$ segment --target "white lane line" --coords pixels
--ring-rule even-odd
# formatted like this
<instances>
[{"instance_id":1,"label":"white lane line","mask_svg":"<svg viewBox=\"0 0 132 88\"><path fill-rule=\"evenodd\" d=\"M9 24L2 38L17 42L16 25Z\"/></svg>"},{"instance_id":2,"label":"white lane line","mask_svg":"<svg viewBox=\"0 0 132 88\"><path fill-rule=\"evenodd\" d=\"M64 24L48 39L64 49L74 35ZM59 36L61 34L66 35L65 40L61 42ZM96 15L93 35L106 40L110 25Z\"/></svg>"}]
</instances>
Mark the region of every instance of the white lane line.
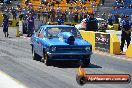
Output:
<instances>
[{"instance_id":1,"label":"white lane line","mask_svg":"<svg viewBox=\"0 0 132 88\"><path fill-rule=\"evenodd\" d=\"M29 88L27 87L23 84L17 80L13 78L5 73L1 71L0 72L0 88Z\"/></svg>"},{"instance_id":2,"label":"white lane line","mask_svg":"<svg viewBox=\"0 0 132 88\"><path fill-rule=\"evenodd\" d=\"M119 56L111 54L105 52L97 51L93 51L93 53L105 56L107 56L119 59L123 60L132 61L132 58L129 58L124 55L119 55Z\"/></svg>"}]
</instances>

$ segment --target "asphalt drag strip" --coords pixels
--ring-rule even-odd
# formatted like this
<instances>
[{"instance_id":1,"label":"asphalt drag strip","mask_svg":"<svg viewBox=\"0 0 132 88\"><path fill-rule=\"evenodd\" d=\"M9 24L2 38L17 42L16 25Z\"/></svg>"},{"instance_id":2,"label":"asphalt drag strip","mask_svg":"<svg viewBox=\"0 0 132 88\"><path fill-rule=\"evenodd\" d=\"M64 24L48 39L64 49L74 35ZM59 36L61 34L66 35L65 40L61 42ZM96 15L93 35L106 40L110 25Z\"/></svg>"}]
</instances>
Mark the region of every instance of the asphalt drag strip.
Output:
<instances>
[{"instance_id":1,"label":"asphalt drag strip","mask_svg":"<svg viewBox=\"0 0 132 88\"><path fill-rule=\"evenodd\" d=\"M39 61L33 60L32 61L32 56L30 43L30 39L26 38L20 38L22 37L17 38L13 36L12 38L3 38L5 37L0 38L0 70L5 73L7 74L16 80L17 80L29 88L132 88L132 83L126 84L87 84L83 86L78 85L76 81L76 76L78 67L79 67L76 62L52 62L54 63L50 66L47 66L43 63ZM132 69L131 71L132 65L132 61L122 60L123 59L118 59L115 57L108 56L104 55L101 55L97 53L94 53L91 58L91 62L90 66L85 68L85 69L88 74L128 74L132 75ZM2 88L1 84L0 87L1 88Z\"/></svg>"}]
</instances>

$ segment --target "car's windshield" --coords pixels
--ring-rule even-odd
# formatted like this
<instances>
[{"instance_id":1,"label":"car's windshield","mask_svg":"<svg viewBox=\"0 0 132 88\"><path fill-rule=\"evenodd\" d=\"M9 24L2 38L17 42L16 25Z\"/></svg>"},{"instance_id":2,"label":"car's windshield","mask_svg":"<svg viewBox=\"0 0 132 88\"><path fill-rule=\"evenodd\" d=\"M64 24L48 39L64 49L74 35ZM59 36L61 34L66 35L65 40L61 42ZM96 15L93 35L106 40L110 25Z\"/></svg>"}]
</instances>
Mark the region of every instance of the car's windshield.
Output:
<instances>
[{"instance_id":1,"label":"car's windshield","mask_svg":"<svg viewBox=\"0 0 132 88\"><path fill-rule=\"evenodd\" d=\"M48 38L49 37L58 37L58 34L62 32L69 32L73 34L75 36L73 37L80 38L81 37L79 31L74 27L48 27L47 30L47 34L46 32Z\"/></svg>"}]
</instances>

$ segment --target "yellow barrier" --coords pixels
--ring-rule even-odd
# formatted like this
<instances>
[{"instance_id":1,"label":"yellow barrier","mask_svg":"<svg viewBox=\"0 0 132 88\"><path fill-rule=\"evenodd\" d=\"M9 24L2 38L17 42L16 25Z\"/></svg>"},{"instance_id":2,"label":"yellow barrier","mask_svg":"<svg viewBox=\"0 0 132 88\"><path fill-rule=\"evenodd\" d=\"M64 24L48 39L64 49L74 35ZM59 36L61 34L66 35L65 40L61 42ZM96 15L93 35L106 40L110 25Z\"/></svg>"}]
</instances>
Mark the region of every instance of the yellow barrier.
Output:
<instances>
[{"instance_id":1,"label":"yellow barrier","mask_svg":"<svg viewBox=\"0 0 132 88\"><path fill-rule=\"evenodd\" d=\"M110 53L113 54L120 54L120 43L117 35L115 34L110 34Z\"/></svg>"},{"instance_id":2,"label":"yellow barrier","mask_svg":"<svg viewBox=\"0 0 132 88\"><path fill-rule=\"evenodd\" d=\"M19 20L9 20L9 26L11 27L15 27L19 26Z\"/></svg>"},{"instance_id":3,"label":"yellow barrier","mask_svg":"<svg viewBox=\"0 0 132 88\"><path fill-rule=\"evenodd\" d=\"M20 37L19 28L17 28L16 33L16 37Z\"/></svg>"},{"instance_id":4,"label":"yellow barrier","mask_svg":"<svg viewBox=\"0 0 132 88\"><path fill-rule=\"evenodd\" d=\"M91 43L94 51L95 49L95 38L96 34L100 33L102 37L103 36L108 34L109 33L97 32L88 31L80 30L80 33L83 39ZM120 54L120 43L116 34L110 34L110 47L109 52L112 54ZM106 41L108 40L104 40ZM107 43L108 43L109 42L107 42Z\"/></svg>"},{"instance_id":5,"label":"yellow barrier","mask_svg":"<svg viewBox=\"0 0 132 88\"><path fill-rule=\"evenodd\" d=\"M3 17L1 13L0 15L0 26L1 26L3 21Z\"/></svg>"},{"instance_id":6,"label":"yellow barrier","mask_svg":"<svg viewBox=\"0 0 132 88\"><path fill-rule=\"evenodd\" d=\"M80 33L83 39L91 43L93 51L94 49L95 51L95 32L89 31L80 30Z\"/></svg>"},{"instance_id":7,"label":"yellow barrier","mask_svg":"<svg viewBox=\"0 0 132 88\"><path fill-rule=\"evenodd\" d=\"M115 31L118 31L119 24L113 24L113 27Z\"/></svg>"},{"instance_id":8,"label":"yellow barrier","mask_svg":"<svg viewBox=\"0 0 132 88\"><path fill-rule=\"evenodd\" d=\"M9 19L9 27L15 27L19 26L19 20L17 20ZM2 15L4 14L0 14L0 27L2 24L3 20L3 16Z\"/></svg>"},{"instance_id":9,"label":"yellow barrier","mask_svg":"<svg viewBox=\"0 0 132 88\"><path fill-rule=\"evenodd\" d=\"M132 44L130 44L126 52L126 56L132 58Z\"/></svg>"}]
</instances>

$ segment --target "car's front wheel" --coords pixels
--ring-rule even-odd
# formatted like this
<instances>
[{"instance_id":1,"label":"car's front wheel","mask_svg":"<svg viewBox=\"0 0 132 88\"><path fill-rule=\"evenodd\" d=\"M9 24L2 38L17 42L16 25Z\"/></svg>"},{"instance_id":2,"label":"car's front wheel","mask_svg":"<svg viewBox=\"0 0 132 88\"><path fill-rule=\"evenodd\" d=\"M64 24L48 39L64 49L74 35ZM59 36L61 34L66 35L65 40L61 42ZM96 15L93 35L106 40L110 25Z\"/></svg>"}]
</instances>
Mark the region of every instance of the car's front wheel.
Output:
<instances>
[{"instance_id":1,"label":"car's front wheel","mask_svg":"<svg viewBox=\"0 0 132 88\"><path fill-rule=\"evenodd\" d=\"M46 66L50 65L49 57L47 53L45 51L43 56L45 65L48 65Z\"/></svg>"},{"instance_id":2,"label":"car's front wheel","mask_svg":"<svg viewBox=\"0 0 132 88\"><path fill-rule=\"evenodd\" d=\"M37 54L36 54L32 46L32 56L33 60L36 60L38 61L42 58Z\"/></svg>"}]
</instances>

